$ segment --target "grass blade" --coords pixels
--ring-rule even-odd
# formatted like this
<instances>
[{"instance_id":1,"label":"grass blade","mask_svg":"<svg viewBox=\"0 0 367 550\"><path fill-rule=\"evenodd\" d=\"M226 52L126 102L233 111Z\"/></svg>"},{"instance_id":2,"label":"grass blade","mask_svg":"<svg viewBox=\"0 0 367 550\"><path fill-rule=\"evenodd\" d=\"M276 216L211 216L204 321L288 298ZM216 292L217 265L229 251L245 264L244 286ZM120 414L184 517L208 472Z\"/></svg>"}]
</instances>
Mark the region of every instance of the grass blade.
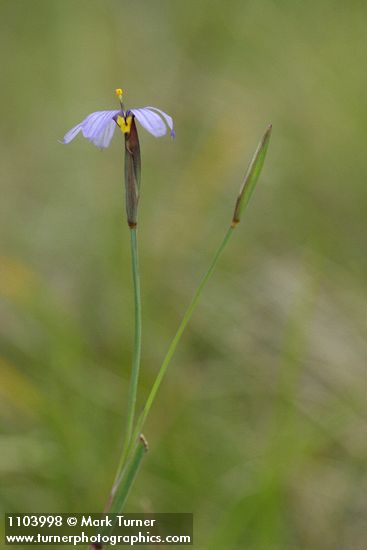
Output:
<instances>
[{"instance_id":1,"label":"grass blade","mask_svg":"<svg viewBox=\"0 0 367 550\"><path fill-rule=\"evenodd\" d=\"M134 453L132 455L131 459L127 461L117 482L115 491L112 497L111 503L108 512L111 513L119 513L122 511L127 499L131 487L139 470L142 460L148 449L148 445L146 440L141 433L135 447Z\"/></svg>"}]
</instances>

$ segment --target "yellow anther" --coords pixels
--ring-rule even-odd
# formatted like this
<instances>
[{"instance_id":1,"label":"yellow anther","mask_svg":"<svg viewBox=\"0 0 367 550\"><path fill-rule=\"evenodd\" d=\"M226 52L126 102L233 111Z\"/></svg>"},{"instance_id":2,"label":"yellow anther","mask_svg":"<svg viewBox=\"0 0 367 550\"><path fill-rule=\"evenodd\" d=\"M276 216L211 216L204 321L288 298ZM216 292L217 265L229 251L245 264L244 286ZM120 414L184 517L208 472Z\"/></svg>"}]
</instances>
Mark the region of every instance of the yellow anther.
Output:
<instances>
[{"instance_id":1,"label":"yellow anther","mask_svg":"<svg viewBox=\"0 0 367 550\"><path fill-rule=\"evenodd\" d=\"M118 97L120 101L122 100L123 90L121 88L117 88L116 90L115 88L115 93L117 97Z\"/></svg>"},{"instance_id":2,"label":"yellow anther","mask_svg":"<svg viewBox=\"0 0 367 550\"><path fill-rule=\"evenodd\" d=\"M132 116L130 115L126 118L119 115L117 117L117 123L121 130L123 134L129 134L131 129L132 120Z\"/></svg>"}]
</instances>

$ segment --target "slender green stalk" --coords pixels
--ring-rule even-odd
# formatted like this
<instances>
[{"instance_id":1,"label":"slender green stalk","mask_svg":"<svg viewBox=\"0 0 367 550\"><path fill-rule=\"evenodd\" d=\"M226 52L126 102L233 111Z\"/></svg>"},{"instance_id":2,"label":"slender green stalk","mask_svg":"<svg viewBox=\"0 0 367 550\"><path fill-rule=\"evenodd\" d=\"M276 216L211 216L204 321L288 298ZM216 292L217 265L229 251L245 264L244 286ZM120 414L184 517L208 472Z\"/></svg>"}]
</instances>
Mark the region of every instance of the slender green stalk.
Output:
<instances>
[{"instance_id":1,"label":"slender green stalk","mask_svg":"<svg viewBox=\"0 0 367 550\"><path fill-rule=\"evenodd\" d=\"M111 493L109 500L105 509L105 513L118 514L122 512L132 486L140 468L141 463L148 449L148 444L143 434L140 434L138 439L135 443L135 446L132 447L129 460L126 461ZM106 546L91 544L88 550L104 549ZM114 524L112 527L109 526L104 529L103 534L106 535L110 535L114 528Z\"/></svg>"},{"instance_id":2,"label":"slender green stalk","mask_svg":"<svg viewBox=\"0 0 367 550\"><path fill-rule=\"evenodd\" d=\"M231 225L228 229L223 240L218 248L208 269L201 281L185 313L174 337L169 347L159 371L148 397L142 412L139 418L131 442L135 441L142 429L153 404L162 381L184 331L192 316L197 306L198 302L205 287L212 275L225 248L233 234L235 226Z\"/></svg>"},{"instance_id":3,"label":"slender green stalk","mask_svg":"<svg viewBox=\"0 0 367 550\"><path fill-rule=\"evenodd\" d=\"M142 433L134 447L134 452L133 452L130 460L126 462L119 479L115 494L113 495L109 513L120 513L123 509L131 487L137 475L142 460L145 454L148 450L148 445Z\"/></svg>"},{"instance_id":4,"label":"slender green stalk","mask_svg":"<svg viewBox=\"0 0 367 550\"><path fill-rule=\"evenodd\" d=\"M167 352L148 397L142 412L138 419L136 426L131 439L129 448L124 458L130 454L132 450L132 446L141 432L153 404L162 381L179 342L188 323L197 305L201 295L207 283L211 277L223 252L231 237L235 228L240 223L242 214L249 202L256 185L262 169L270 140L272 129L271 124L266 130L251 160L241 186L239 194L236 202L231 224L226 233L206 273L202 279L187 309Z\"/></svg>"},{"instance_id":5,"label":"slender green stalk","mask_svg":"<svg viewBox=\"0 0 367 550\"><path fill-rule=\"evenodd\" d=\"M137 234L137 228L130 228L131 244L131 249L132 269L134 292L135 326L134 345L132 368L129 392L128 401L128 407L126 436L126 445L129 445L131 438L133 428L136 403L138 381L141 357L141 336L142 332L141 309L140 277L139 272Z\"/></svg>"},{"instance_id":6,"label":"slender green stalk","mask_svg":"<svg viewBox=\"0 0 367 550\"><path fill-rule=\"evenodd\" d=\"M137 227L130 228L131 250L132 269L134 292L135 326L134 345L130 383L128 395L128 404L126 430L124 445L117 471L114 484L115 487L127 455L128 450L130 447L133 429L135 413L137 393L141 354L141 335L142 331L141 326L141 305L140 282L138 255L137 232Z\"/></svg>"},{"instance_id":7,"label":"slender green stalk","mask_svg":"<svg viewBox=\"0 0 367 550\"><path fill-rule=\"evenodd\" d=\"M232 237L235 227L240 223L242 214L248 204L261 172L269 143L272 129L271 124L267 129L252 158L240 189L231 223L207 271L201 281L186 311L164 358L142 412L139 417L134 430L132 431L133 426L140 355L140 330L135 331L139 336L135 341L135 350L139 349L137 365L134 360L130 391L128 425L124 449L120 461L112 492L112 496L124 490L124 473L134 455L136 443L155 400L158 391L173 356L186 327L194 312L205 287L211 277L226 246ZM139 290L138 281L136 235L134 233L134 242L132 238L133 264L135 291ZM136 292L139 300L135 299L136 309L140 316L140 293ZM140 317L137 324L138 314L135 319L136 326L140 327ZM130 407L130 398L134 400ZM132 228L132 234L136 231Z\"/></svg>"}]
</instances>

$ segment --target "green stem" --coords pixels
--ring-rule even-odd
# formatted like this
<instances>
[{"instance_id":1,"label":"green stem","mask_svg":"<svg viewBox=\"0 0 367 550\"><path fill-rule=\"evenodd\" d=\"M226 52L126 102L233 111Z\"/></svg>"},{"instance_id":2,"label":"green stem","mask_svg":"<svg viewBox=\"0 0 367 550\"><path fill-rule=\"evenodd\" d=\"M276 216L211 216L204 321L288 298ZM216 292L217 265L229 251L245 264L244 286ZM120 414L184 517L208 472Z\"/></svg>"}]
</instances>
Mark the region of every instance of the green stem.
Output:
<instances>
[{"instance_id":1,"label":"green stem","mask_svg":"<svg viewBox=\"0 0 367 550\"><path fill-rule=\"evenodd\" d=\"M231 225L228 229L207 271L201 281L185 313L174 337L170 345L148 397L142 412L137 422L134 432L132 434L132 425L135 407L137 382L138 378L139 362L133 362L133 369L129 396L134 398L134 402L132 408L130 408L130 398L128 411L132 411L128 419L128 428L126 436L125 443L114 482L110 500L110 506L115 500L115 494L120 491L124 490L121 484L124 477L124 471L135 448L135 446L155 399L160 386L173 356L185 329L195 310L201 295L205 287L212 275L222 254L232 235L235 225ZM139 282L137 264L136 234L133 238L134 229L132 229L132 249L134 282L137 282L134 287L137 292L135 293L136 315L135 319L136 325L135 351L139 350L138 356L140 361L140 301Z\"/></svg>"},{"instance_id":2,"label":"green stem","mask_svg":"<svg viewBox=\"0 0 367 550\"><path fill-rule=\"evenodd\" d=\"M201 281L187 309L175 335L170 345L148 397L142 412L139 418L131 440L133 444L139 435L155 400L159 388L185 329L197 305L201 295L205 287L212 275L222 254L232 235L235 227L233 224L227 231L224 238L216 252L210 266ZM131 453L131 445L128 452Z\"/></svg>"},{"instance_id":3,"label":"green stem","mask_svg":"<svg viewBox=\"0 0 367 550\"><path fill-rule=\"evenodd\" d=\"M123 509L131 487L137 475L142 460L148 449L147 443L144 436L140 435L140 437L135 445L133 453L130 460L126 462L120 476L115 494L113 496L110 508L108 513L120 513Z\"/></svg>"},{"instance_id":4,"label":"green stem","mask_svg":"<svg viewBox=\"0 0 367 550\"><path fill-rule=\"evenodd\" d=\"M126 445L128 446L130 443L134 422L138 382L141 357L141 336L142 332L141 307L140 279L138 257L137 231L136 227L130 229L131 243L132 271L133 276L134 296L135 322L135 329L133 359L128 401L127 427L126 430Z\"/></svg>"},{"instance_id":5,"label":"green stem","mask_svg":"<svg viewBox=\"0 0 367 550\"><path fill-rule=\"evenodd\" d=\"M173 356L187 325L190 320L205 287L212 275L223 252L233 233L234 229L241 220L241 216L248 204L257 182L263 166L272 130L271 124L267 129L252 158L239 192L231 225L228 229L207 271L201 281L188 307L164 358L142 412L139 417L134 430L134 418L137 386L140 360L141 326L141 313L139 279L136 234L136 229L131 227L131 239L135 300L135 341L133 367L130 386L127 429L125 442L110 499L119 491L124 491L122 484L125 471L132 459L136 443L151 409L160 386Z\"/></svg>"},{"instance_id":6,"label":"green stem","mask_svg":"<svg viewBox=\"0 0 367 550\"><path fill-rule=\"evenodd\" d=\"M148 444L142 433L140 435L135 445L131 447L130 459L125 462L116 482L104 511L106 513L120 513L122 512L131 488L139 470L143 458L148 449ZM109 535L113 529L114 526L105 528L103 534ZM89 550L96 550L97 546L95 545L89 545ZM102 549L106 547L103 546L99 546L97 547Z\"/></svg>"},{"instance_id":7,"label":"green stem","mask_svg":"<svg viewBox=\"0 0 367 550\"><path fill-rule=\"evenodd\" d=\"M138 257L137 228L133 226L130 231L132 270L134 293L134 308L135 312L134 345L130 383L128 395L128 401L127 418L125 440L114 483L115 488L132 442L132 436L136 404L137 393L141 356L141 333L142 335L140 281Z\"/></svg>"}]
</instances>

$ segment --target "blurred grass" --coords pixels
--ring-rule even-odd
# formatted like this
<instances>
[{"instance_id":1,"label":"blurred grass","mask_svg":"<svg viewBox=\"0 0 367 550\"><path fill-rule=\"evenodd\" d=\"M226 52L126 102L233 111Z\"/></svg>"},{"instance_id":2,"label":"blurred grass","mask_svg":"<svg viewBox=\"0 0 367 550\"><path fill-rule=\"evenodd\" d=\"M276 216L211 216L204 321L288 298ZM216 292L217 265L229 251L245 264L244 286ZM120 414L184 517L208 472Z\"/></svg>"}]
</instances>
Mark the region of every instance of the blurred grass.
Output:
<instances>
[{"instance_id":1,"label":"blurred grass","mask_svg":"<svg viewBox=\"0 0 367 550\"><path fill-rule=\"evenodd\" d=\"M365 142L367 73L364 69L367 48L365 35L366 5L356 0L309 2L174 0L107 1L3 0L0 5L2 83L0 93L2 107L0 240L1 503L3 511L99 511L107 496L120 449L131 352L132 308L128 237L124 219L122 179L122 144L116 136L110 149L101 154L81 138L65 148L56 141L91 110L115 108L114 87L123 86L130 106L156 105L174 116L177 133L175 144L140 132L143 162L143 189L140 230L144 328L141 405L179 319L226 226L246 164L268 122L273 122L274 134L263 176L247 215L208 288L170 370L145 432L151 447L127 507L132 511L194 511L196 547L259 550L364 550L366 537L366 300L365 207L367 199Z\"/></svg>"}]
</instances>

